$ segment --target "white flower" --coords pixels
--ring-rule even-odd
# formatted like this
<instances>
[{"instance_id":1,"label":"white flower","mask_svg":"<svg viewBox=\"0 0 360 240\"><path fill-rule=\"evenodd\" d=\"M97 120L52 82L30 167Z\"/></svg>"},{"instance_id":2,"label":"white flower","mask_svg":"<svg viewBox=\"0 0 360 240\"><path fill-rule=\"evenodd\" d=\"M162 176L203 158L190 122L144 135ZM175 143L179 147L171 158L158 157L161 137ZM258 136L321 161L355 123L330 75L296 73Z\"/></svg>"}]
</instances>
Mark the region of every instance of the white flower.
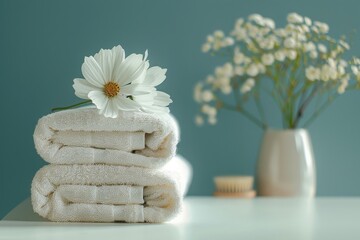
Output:
<instances>
[{"instance_id":1,"label":"white flower","mask_svg":"<svg viewBox=\"0 0 360 240\"><path fill-rule=\"evenodd\" d=\"M266 68L262 63L258 63L256 64L258 69L260 73L265 73L266 72Z\"/></svg>"},{"instance_id":2,"label":"white flower","mask_svg":"<svg viewBox=\"0 0 360 240\"><path fill-rule=\"evenodd\" d=\"M306 25L302 25L301 27L302 31L306 33L310 32L310 28Z\"/></svg>"},{"instance_id":3,"label":"white flower","mask_svg":"<svg viewBox=\"0 0 360 240\"><path fill-rule=\"evenodd\" d=\"M212 116L211 115L208 119L209 124L214 125L218 122L217 121L216 117Z\"/></svg>"},{"instance_id":4,"label":"white flower","mask_svg":"<svg viewBox=\"0 0 360 240\"><path fill-rule=\"evenodd\" d=\"M316 50L316 45L312 42L309 42L305 43L303 47L304 47L304 51L307 52L313 51Z\"/></svg>"},{"instance_id":5,"label":"white flower","mask_svg":"<svg viewBox=\"0 0 360 240\"><path fill-rule=\"evenodd\" d=\"M229 46L234 45L234 39L230 37L226 37L223 41L223 45L225 46Z\"/></svg>"},{"instance_id":6,"label":"white flower","mask_svg":"<svg viewBox=\"0 0 360 240\"><path fill-rule=\"evenodd\" d=\"M224 75L229 76L227 77L231 77L233 74L233 65L229 62L228 62L224 64L223 67L223 71Z\"/></svg>"},{"instance_id":7,"label":"white flower","mask_svg":"<svg viewBox=\"0 0 360 240\"><path fill-rule=\"evenodd\" d=\"M247 32L246 30L242 28L237 28L239 29L235 29L232 33L232 35L236 37L237 40L242 40L247 38Z\"/></svg>"},{"instance_id":8,"label":"white flower","mask_svg":"<svg viewBox=\"0 0 360 240\"><path fill-rule=\"evenodd\" d=\"M245 59L245 55L241 52L240 51L239 47L236 47L234 51L234 55L233 60L235 64L239 64L243 63L243 62Z\"/></svg>"},{"instance_id":9,"label":"white flower","mask_svg":"<svg viewBox=\"0 0 360 240\"><path fill-rule=\"evenodd\" d=\"M265 25L266 26L270 28L270 29L274 29L275 27L275 23L272 19L268 18L264 18L263 21Z\"/></svg>"},{"instance_id":10,"label":"white flower","mask_svg":"<svg viewBox=\"0 0 360 240\"><path fill-rule=\"evenodd\" d=\"M132 54L125 58L125 52L121 46L117 46L109 50L110 49L102 50L93 56L85 57L84 62L81 69L84 79L79 78L75 79L73 86L76 96L85 99L90 99L105 117L109 117L116 118L118 114L119 110L130 111L138 111L142 109L144 102L134 100L134 97L146 94L155 94L155 90L154 86L141 83L147 75L149 64L147 60L147 51L144 58L142 54ZM152 77L160 84L165 78L156 74Z\"/></svg>"},{"instance_id":11,"label":"white flower","mask_svg":"<svg viewBox=\"0 0 360 240\"><path fill-rule=\"evenodd\" d=\"M298 34L297 37L297 41L298 41L297 45L299 45L299 42L304 42L308 39L307 38L305 34Z\"/></svg>"},{"instance_id":12,"label":"white flower","mask_svg":"<svg viewBox=\"0 0 360 240\"><path fill-rule=\"evenodd\" d=\"M359 71L358 67L354 66L351 66L351 69L354 75L356 75L360 72Z\"/></svg>"},{"instance_id":13,"label":"white flower","mask_svg":"<svg viewBox=\"0 0 360 240\"><path fill-rule=\"evenodd\" d=\"M336 67L331 67L329 64L330 69L329 67L329 74L328 72L330 79L335 80L337 79L339 74L338 75L338 71Z\"/></svg>"},{"instance_id":14,"label":"white flower","mask_svg":"<svg viewBox=\"0 0 360 240\"><path fill-rule=\"evenodd\" d=\"M330 78L328 68L329 68L328 65L323 65L321 69L321 73L320 76L321 80L326 81L328 81Z\"/></svg>"},{"instance_id":15,"label":"white flower","mask_svg":"<svg viewBox=\"0 0 360 240\"><path fill-rule=\"evenodd\" d=\"M259 41L259 46L264 49L270 50L274 48L275 44L275 42L276 40L272 38L269 38L265 39L261 39L260 43Z\"/></svg>"},{"instance_id":16,"label":"white flower","mask_svg":"<svg viewBox=\"0 0 360 240\"><path fill-rule=\"evenodd\" d=\"M304 21L307 26L311 26L312 24L312 22L310 18L306 17L304 17Z\"/></svg>"},{"instance_id":17,"label":"white flower","mask_svg":"<svg viewBox=\"0 0 360 240\"><path fill-rule=\"evenodd\" d=\"M328 33L329 29L329 27L326 23L322 23L322 22L315 21L314 23L316 27L317 26L319 31L324 34Z\"/></svg>"},{"instance_id":18,"label":"white flower","mask_svg":"<svg viewBox=\"0 0 360 240\"><path fill-rule=\"evenodd\" d=\"M318 48L321 53L326 53L327 51L327 47L323 44L318 44Z\"/></svg>"},{"instance_id":19,"label":"white flower","mask_svg":"<svg viewBox=\"0 0 360 240\"><path fill-rule=\"evenodd\" d=\"M167 69L163 69L157 66L153 66L155 67L148 68L145 74L143 74L137 79L132 83L138 83L147 88L155 90L146 94L141 94L133 96L133 100L137 102L141 105L141 110L145 112L154 112L158 113L165 112L169 113L169 108L167 107L172 101L169 95L161 91L157 91L155 87L162 83L166 78L166 73ZM149 66L147 63L147 67Z\"/></svg>"},{"instance_id":20,"label":"white flower","mask_svg":"<svg viewBox=\"0 0 360 240\"><path fill-rule=\"evenodd\" d=\"M350 45L346 42L343 40L339 40L339 44L343 47L348 50L350 49Z\"/></svg>"},{"instance_id":21,"label":"white flower","mask_svg":"<svg viewBox=\"0 0 360 240\"><path fill-rule=\"evenodd\" d=\"M288 38L286 38L284 42L284 46L287 48L295 48L296 46L296 42L294 38L290 37Z\"/></svg>"},{"instance_id":22,"label":"white flower","mask_svg":"<svg viewBox=\"0 0 360 240\"><path fill-rule=\"evenodd\" d=\"M347 86L348 86L349 77L348 75L346 76L343 78L342 78L340 82L341 82L337 90L339 94L343 94L345 91Z\"/></svg>"},{"instance_id":23,"label":"white flower","mask_svg":"<svg viewBox=\"0 0 360 240\"><path fill-rule=\"evenodd\" d=\"M261 15L257 14L253 14L248 17L248 18L256 23L261 26L265 25L264 24L264 19Z\"/></svg>"},{"instance_id":24,"label":"white flower","mask_svg":"<svg viewBox=\"0 0 360 240\"><path fill-rule=\"evenodd\" d=\"M236 20L235 27L239 27L244 23L244 19L242 18L240 18Z\"/></svg>"},{"instance_id":25,"label":"white flower","mask_svg":"<svg viewBox=\"0 0 360 240\"><path fill-rule=\"evenodd\" d=\"M276 51L274 55L276 60L281 62L284 61L286 56L284 51L283 50L279 50L277 51Z\"/></svg>"},{"instance_id":26,"label":"white flower","mask_svg":"<svg viewBox=\"0 0 360 240\"><path fill-rule=\"evenodd\" d=\"M354 57L353 56L353 60L354 64L358 64L359 66L360 62L360 58Z\"/></svg>"},{"instance_id":27,"label":"white flower","mask_svg":"<svg viewBox=\"0 0 360 240\"><path fill-rule=\"evenodd\" d=\"M253 77L258 75L259 71L259 70L256 64L255 63L251 63L253 64L250 64L246 70L247 75L251 76Z\"/></svg>"},{"instance_id":28,"label":"white flower","mask_svg":"<svg viewBox=\"0 0 360 240\"><path fill-rule=\"evenodd\" d=\"M212 92L210 90L206 90L202 92L202 99L204 102L208 102L212 101L214 97Z\"/></svg>"},{"instance_id":29,"label":"white flower","mask_svg":"<svg viewBox=\"0 0 360 240\"><path fill-rule=\"evenodd\" d=\"M336 63L334 59L333 58L329 58L327 61L330 67L335 68L336 67Z\"/></svg>"},{"instance_id":30,"label":"white flower","mask_svg":"<svg viewBox=\"0 0 360 240\"><path fill-rule=\"evenodd\" d=\"M217 79L217 82L221 85L223 86L231 84L230 83L230 78L226 77L221 77Z\"/></svg>"},{"instance_id":31,"label":"white flower","mask_svg":"<svg viewBox=\"0 0 360 240\"><path fill-rule=\"evenodd\" d=\"M263 56L262 54L261 60L263 64L269 66L267 65L272 65L274 61L274 56L271 54L264 54Z\"/></svg>"},{"instance_id":32,"label":"white flower","mask_svg":"<svg viewBox=\"0 0 360 240\"><path fill-rule=\"evenodd\" d=\"M214 36L218 38L223 38L224 36L224 32L220 30L218 30L214 32Z\"/></svg>"},{"instance_id":33,"label":"white flower","mask_svg":"<svg viewBox=\"0 0 360 240\"><path fill-rule=\"evenodd\" d=\"M338 68L338 75L341 76L345 74L345 68L343 66L339 65Z\"/></svg>"},{"instance_id":34,"label":"white flower","mask_svg":"<svg viewBox=\"0 0 360 240\"><path fill-rule=\"evenodd\" d=\"M232 91L232 89L230 85L228 84L229 85L224 85L221 87L221 91L225 94L227 95L231 93Z\"/></svg>"},{"instance_id":35,"label":"white flower","mask_svg":"<svg viewBox=\"0 0 360 240\"><path fill-rule=\"evenodd\" d=\"M206 53L210 51L211 49L211 45L208 43L206 43L202 45L202 52Z\"/></svg>"},{"instance_id":36,"label":"white flower","mask_svg":"<svg viewBox=\"0 0 360 240\"><path fill-rule=\"evenodd\" d=\"M312 66L306 68L305 73L306 77L311 81L318 80L320 79L320 75L321 73L320 69L316 68Z\"/></svg>"},{"instance_id":37,"label":"white flower","mask_svg":"<svg viewBox=\"0 0 360 240\"><path fill-rule=\"evenodd\" d=\"M312 26L311 29L312 31L318 34L319 32L319 31L318 27L314 26Z\"/></svg>"},{"instance_id":38,"label":"white flower","mask_svg":"<svg viewBox=\"0 0 360 240\"><path fill-rule=\"evenodd\" d=\"M238 66L236 66L234 70L234 73L239 76L242 76L245 72L245 71L244 67Z\"/></svg>"},{"instance_id":39,"label":"white flower","mask_svg":"<svg viewBox=\"0 0 360 240\"><path fill-rule=\"evenodd\" d=\"M203 84L199 82L199 83L196 84L194 90L194 97L195 101L199 103L202 102L202 92Z\"/></svg>"},{"instance_id":40,"label":"white flower","mask_svg":"<svg viewBox=\"0 0 360 240\"><path fill-rule=\"evenodd\" d=\"M325 64L324 64L321 69L321 73L320 76L321 80L326 81L330 80L330 79L334 80L337 79L338 75L337 69L330 66L331 65Z\"/></svg>"},{"instance_id":41,"label":"white flower","mask_svg":"<svg viewBox=\"0 0 360 240\"><path fill-rule=\"evenodd\" d=\"M211 116L216 116L217 112L217 109L216 108L211 106L207 104L205 104L204 106L203 104L201 111L205 114Z\"/></svg>"},{"instance_id":42,"label":"white flower","mask_svg":"<svg viewBox=\"0 0 360 240\"><path fill-rule=\"evenodd\" d=\"M243 94L247 93L247 92L251 91L252 87L253 88L255 84L255 80L252 78L248 78L250 79L247 79L240 89L240 92Z\"/></svg>"},{"instance_id":43,"label":"white flower","mask_svg":"<svg viewBox=\"0 0 360 240\"><path fill-rule=\"evenodd\" d=\"M201 110L204 114L208 116L208 122L212 125L216 124L217 120L216 121L217 110L216 108L206 104L202 106ZM198 125L202 125L203 123L203 118L201 116L197 116L195 119L195 121Z\"/></svg>"},{"instance_id":44,"label":"white flower","mask_svg":"<svg viewBox=\"0 0 360 240\"><path fill-rule=\"evenodd\" d=\"M195 117L195 121L196 125L200 126L204 124L204 120L202 116L198 115Z\"/></svg>"},{"instance_id":45,"label":"white flower","mask_svg":"<svg viewBox=\"0 0 360 240\"><path fill-rule=\"evenodd\" d=\"M247 24L246 27L247 25L248 34L250 37L255 38L260 34L259 29L260 28L256 26L251 24Z\"/></svg>"},{"instance_id":46,"label":"white flower","mask_svg":"<svg viewBox=\"0 0 360 240\"><path fill-rule=\"evenodd\" d=\"M279 29L275 29L275 34L281 37L286 37L287 35L287 31L286 33L285 29L281 28Z\"/></svg>"},{"instance_id":47,"label":"white flower","mask_svg":"<svg viewBox=\"0 0 360 240\"><path fill-rule=\"evenodd\" d=\"M212 35L208 35L207 38L207 42L210 43L214 42L214 37Z\"/></svg>"},{"instance_id":48,"label":"white flower","mask_svg":"<svg viewBox=\"0 0 360 240\"><path fill-rule=\"evenodd\" d=\"M340 59L339 64L339 65L343 67L347 67L348 65L348 64L344 59Z\"/></svg>"},{"instance_id":49,"label":"white flower","mask_svg":"<svg viewBox=\"0 0 360 240\"><path fill-rule=\"evenodd\" d=\"M303 21L303 17L300 15L296 13L290 13L287 18L287 21L290 23L302 23Z\"/></svg>"},{"instance_id":50,"label":"white flower","mask_svg":"<svg viewBox=\"0 0 360 240\"><path fill-rule=\"evenodd\" d=\"M133 97L134 101L139 102L137 103L142 103L141 108L141 110L145 112L156 113L169 113L169 108L167 107L172 101L169 95L163 92L159 91L155 91L145 95L138 95Z\"/></svg>"},{"instance_id":51,"label":"white flower","mask_svg":"<svg viewBox=\"0 0 360 240\"><path fill-rule=\"evenodd\" d=\"M212 84L216 81L215 80L214 76L210 75L208 77L207 75L206 81L207 83Z\"/></svg>"},{"instance_id":52,"label":"white flower","mask_svg":"<svg viewBox=\"0 0 360 240\"><path fill-rule=\"evenodd\" d=\"M297 52L294 50L287 50L286 53L287 57L291 60L295 60L297 56Z\"/></svg>"},{"instance_id":53,"label":"white flower","mask_svg":"<svg viewBox=\"0 0 360 240\"><path fill-rule=\"evenodd\" d=\"M309 54L310 58L314 59L318 57L318 54L316 50L313 50L312 52L311 50Z\"/></svg>"}]
</instances>

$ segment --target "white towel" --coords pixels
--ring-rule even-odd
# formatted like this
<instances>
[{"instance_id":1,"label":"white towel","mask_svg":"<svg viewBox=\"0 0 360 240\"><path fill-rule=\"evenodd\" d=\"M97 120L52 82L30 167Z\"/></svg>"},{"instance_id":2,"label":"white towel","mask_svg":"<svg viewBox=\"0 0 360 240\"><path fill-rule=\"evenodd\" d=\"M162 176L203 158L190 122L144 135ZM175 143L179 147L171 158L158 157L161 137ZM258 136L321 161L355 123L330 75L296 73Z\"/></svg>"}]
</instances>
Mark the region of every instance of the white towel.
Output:
<instances>
[{"instance_id":1,"label":"white towel","mask_svg":"<svg viewBox=\"0 0 360 240\"><path fill-rule=\"evenodd\" d=\"M116 119L106 118L98 114L98 110L94 108L79 108L81 109L68 110L50 114L41 118L38 122L34 134L34 140L37 151L42 158L49 163L60 164L90 164L99 163L128 166L137 166L151 168L157 168L163 165L175 155L179 132L177 124L173 117L168 114L153 114L138 112L122 112Z\"/></svg>"},{"instance_id":2,"label":"white towel","mask_svg":"<svg viewBox=\"0 0 360 240\"><path fill-rule=\"evenodd\" d=\"M191 167L183 158L176 156L165 166L159 170L145 168L105 165L101 164L91 165L55 165L51 164L44 167L37 172L32 182L31 197L34 211L40 215L53 221L111 222L117 221L132 222L163 222L169 220L177 214L181 208L182 198L187 189L191 174Z\"/></svg>"}]
</instances>

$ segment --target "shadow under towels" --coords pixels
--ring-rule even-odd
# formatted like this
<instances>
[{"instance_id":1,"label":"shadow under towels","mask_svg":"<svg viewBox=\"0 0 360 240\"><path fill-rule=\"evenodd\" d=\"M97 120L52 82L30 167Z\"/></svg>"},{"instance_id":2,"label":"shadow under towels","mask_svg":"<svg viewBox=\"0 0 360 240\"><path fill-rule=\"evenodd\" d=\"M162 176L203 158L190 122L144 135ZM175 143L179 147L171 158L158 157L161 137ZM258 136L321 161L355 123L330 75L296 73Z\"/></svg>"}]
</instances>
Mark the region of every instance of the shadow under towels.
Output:
<instances>
[{"instance_id":1,"label":"shadow under towels","mask_svg":"<svg viewBox=\"0 0 360 240\"><path fill-rule=\"evenodd\" d=\"M179 136L177 123L171 115L167 114L153 114L138 112L122 112L116 119L106 118L99 114L97 109L93 108L79 108L81 109L68 110L50 114L41 118L35 128L34 137L35 146L38 153L45 161L55 164L91 164L98 163L129 166L137 166L151 168L157 168L162 166L174 156L175 154Z\"/></svg>"}]
</instances>

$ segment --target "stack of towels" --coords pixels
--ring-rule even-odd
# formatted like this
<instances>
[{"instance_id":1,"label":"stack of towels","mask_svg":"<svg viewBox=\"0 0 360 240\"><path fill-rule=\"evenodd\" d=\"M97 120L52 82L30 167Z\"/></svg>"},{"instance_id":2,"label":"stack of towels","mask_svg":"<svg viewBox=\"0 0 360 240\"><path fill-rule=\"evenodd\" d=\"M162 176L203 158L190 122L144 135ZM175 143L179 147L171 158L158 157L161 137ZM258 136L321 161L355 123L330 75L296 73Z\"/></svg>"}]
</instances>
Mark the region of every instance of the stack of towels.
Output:
<instances>
[{"instance_id":1,"label":"stack of towels","mask_svg":"<svg viewBox=\"0 0 360 240\"><path fill-rule=\"evenodd\" d=\"M32 182L31 195L33 208L39 215L53 221L121 222L163 222L171 219L179 212L189 181L191 169L187 162L179 156L175 156L176 148L179 138L179 132L177 124L173 117L168 114L151 114L139 112L123 112L115 119L102 117L95 108L81 108L58 112L42 117L37 124L34 134L35 146L39 155L50 164L45 166L37 172Z\"/></svg>"}]
</instances>

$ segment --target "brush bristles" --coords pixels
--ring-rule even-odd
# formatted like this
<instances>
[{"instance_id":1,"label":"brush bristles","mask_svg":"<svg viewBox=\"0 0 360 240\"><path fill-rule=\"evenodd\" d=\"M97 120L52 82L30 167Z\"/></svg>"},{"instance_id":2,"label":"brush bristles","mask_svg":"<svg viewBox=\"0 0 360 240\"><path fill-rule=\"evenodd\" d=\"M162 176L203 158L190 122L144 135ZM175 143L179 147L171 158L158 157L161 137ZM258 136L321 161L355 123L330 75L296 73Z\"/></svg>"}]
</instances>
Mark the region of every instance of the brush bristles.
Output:
<instances>
[{"instance_id":1,"label":"brush bristles","mask_svg":"<svg viewBox=\"0 0 360 240\"><path fill-rule=\"evenodd\" d=\"M214 180L216 187L216 191L218 192L229 193L233 193L246 192L252 190L253 184L253 177L251 176L223 176L221 177L215 177Z\"/></svg>"}]
</instances>

